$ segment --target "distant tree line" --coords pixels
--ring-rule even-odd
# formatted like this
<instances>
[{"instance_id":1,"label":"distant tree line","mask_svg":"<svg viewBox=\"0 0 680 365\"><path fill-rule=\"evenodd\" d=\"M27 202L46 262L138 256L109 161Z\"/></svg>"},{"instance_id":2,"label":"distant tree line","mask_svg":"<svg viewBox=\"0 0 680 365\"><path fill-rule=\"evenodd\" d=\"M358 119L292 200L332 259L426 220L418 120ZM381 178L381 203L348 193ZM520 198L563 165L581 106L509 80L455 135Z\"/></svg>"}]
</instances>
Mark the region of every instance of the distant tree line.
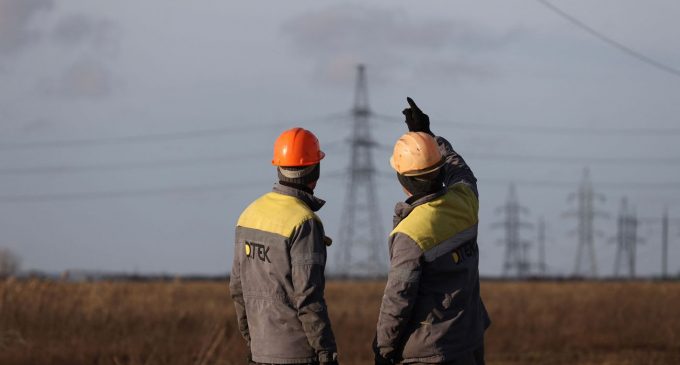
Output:
<instances>
[{"instance_id":1,"label":"distant tree line","mask_svg":"<svg viewBox=\"0 0 680 365\"><path fill-rule=\"evenodd\" d=\"M0 248L0 278L9 277L19 272L20 266L20 258L8 249L4 248Z\"/></svg>"}]
</instances>

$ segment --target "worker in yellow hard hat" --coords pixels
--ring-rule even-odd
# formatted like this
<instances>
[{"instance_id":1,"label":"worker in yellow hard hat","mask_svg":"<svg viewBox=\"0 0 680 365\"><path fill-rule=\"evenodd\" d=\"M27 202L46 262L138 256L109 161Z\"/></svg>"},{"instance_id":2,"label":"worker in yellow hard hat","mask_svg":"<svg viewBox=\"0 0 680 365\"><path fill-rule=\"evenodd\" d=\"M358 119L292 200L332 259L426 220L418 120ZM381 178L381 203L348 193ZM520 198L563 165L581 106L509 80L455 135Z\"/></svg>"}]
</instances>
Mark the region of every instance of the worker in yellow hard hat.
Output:
<instances>
[{"instance_id":1,"label":"worker in yellow hard hat","mask_svg":"<svg viewBox=\"0 0 680 365\"><path fill-rule=\"evenodd\" d=\"M262 196L249 205L240 216L237 222L233 263L230 279L230 290L235 306L240 332L246 341L249 351L248 361L263 364L316 364L337 365L337 349L324 298L325 279L324 272L327 256L326 247L332 241L325 235L321 219L314 213L326 203L313 194L320 175L320 161L325 157L313 132L300 128L293 128L282 133L275 142L272 163L276 167L279 182L274 185L273 191Z\"/></svg>"},{"instance_id":2,"label":"worker in yellow hard hat","mask_svg":"<svg viewBox=\"0 0 680 365\"><path fill-rule=\"evenodd\" d=\"M395 206L394 228L389 237L390 268L380 310L374 347L375 363L382 365L400 363L440 363L463 365L484 365L484 332L491 322L481 299L478 268L479 250L477 243L478 195L475 176L465 162L453 149L447 140L432 133L428 116L422 112L411 98L407 98L410 107L403 110L409 131L396 141L390 163L408 198Z\"/></svg>"}]
</instances>

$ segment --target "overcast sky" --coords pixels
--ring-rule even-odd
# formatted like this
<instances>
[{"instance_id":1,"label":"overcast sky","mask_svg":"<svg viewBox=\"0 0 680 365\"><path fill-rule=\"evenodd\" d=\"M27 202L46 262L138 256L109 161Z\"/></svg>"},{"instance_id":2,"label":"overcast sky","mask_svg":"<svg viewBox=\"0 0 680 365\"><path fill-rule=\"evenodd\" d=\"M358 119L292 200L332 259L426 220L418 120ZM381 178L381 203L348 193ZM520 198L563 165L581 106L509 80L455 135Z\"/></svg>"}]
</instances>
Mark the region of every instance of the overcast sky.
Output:
<instances>
[{"instance_id":1,"label":"overcast sky","mask_svg":"<svg viewBox=\"0 0 680 365\"><path fill-rule=\"evenodd\" d=\"M572 272L576 253L575 220L562 215L576 206L566 198L576 189L584 168L589 166L596 189L607 197L598 207L611 217L596 220L596 252L601 275L613 271L615 218L625 195L641 217L659 217L665 204L673 217L680 218L680 191L646 183L680 183L680 149L678 129L680 78L648 65L584 32L536 1L430 1L425 4L402 1L344 2L323 1L249 2L154 0L141 1L43 0L0 0L0 243L23 258L23 268L57 272L69 269L216 274L231 268L233 229L239 213L249 202L270 189L276 174L270 163L272 142L281 131L297 124L315 131L327 153L317 194L329 202L320 213L329 234L337 238L345 185L342 178L322 175L347 169L349 150L342 142L350 135L351 120L327 117L351 109L356 63L366 63L371 105L374 112L399 119L409 95L431 116L433 132L447 137L473 168L480 181L481 273L500 274L503 258L502 231L490 229L501 218L493 211L506 200L509 182L516 181L519 199L530 211L524 220L534 223L542 215L548 223L547 246L549 271L560 275ZM674 0L553 1L556 5L602 33L663 64L680 69L680 3ZM638 233L646 239L639 248L638 271L648 275L660 272L660 225L642 224ZM378 177L383 228L387 233L395 202L404 198L395 178ZM111 138L234 127L233 134L188 134L184 139L148 141ZM406 130L400 122L374 121L372 135L381 144L390 145ZM680 272L680 224L671 226L670 271ZM677 129L675 133L643 134L607 132L619 128ZM389 173L388 151L375 151L377 169ZM102 139L101 143L43 144L33 142ZM551 128L586 128L594 133L550 133ZM525 184L532 181L565 182L570 186ZM196 191L167 193L184 187L207 187ZM636 183L637 187L606 185L601 183ZM525 239L534 240L536 231L525 230ZM232 183L231 189L210 188ZM330 247L331 262L338 246ZM476 127L497 124L508 128ZM528 125L541 128L512 129Z\"/></svg>"}]
</instances>

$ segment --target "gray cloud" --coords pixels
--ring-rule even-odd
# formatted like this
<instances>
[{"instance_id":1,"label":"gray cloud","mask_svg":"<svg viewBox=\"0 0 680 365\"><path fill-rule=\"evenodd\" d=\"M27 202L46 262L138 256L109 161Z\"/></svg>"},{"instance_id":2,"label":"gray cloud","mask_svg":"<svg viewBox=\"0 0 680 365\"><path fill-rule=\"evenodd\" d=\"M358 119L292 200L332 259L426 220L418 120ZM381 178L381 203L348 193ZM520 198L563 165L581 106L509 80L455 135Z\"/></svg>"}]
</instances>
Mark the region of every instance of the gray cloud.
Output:
<instances>
[{"instance_id":1,"label":"gray cloud","mask_svg":"<svg viewBox=\"0 0 680 365\"><path fill-rule=\"evenodd\" d=\"M0 56L14 53L29 45L36 43L42 37L43 32L34 26L33 22L35 18L43 12L50 11L54 8L54 0L0 0Z\"/></svg>"},{"instance_id":2,"label":"gray cloud","mask_svg":"<svg viewBox=\"0 0 680 365\"><path fill-rule=\"evenodd\" d=\"M44 80L38 84L39 90L43 94L56 97L77 98L101 98L109 95L112 90L112 76L110 71L103 62L95 58L84 58L77 61L68 67L59 78L52 80Z\"/></svg>"},{"instance_id":3,"label":"gray cloud","mask_svg":"<svg viewBox=\"0 0 680 365\"><path fill-rule=\"evenodd\" d=\"M52 38L56 43L68 46L74 46L86 44L102 49L108 48L115 43L113 31L114 27L110 20L102 18L94 18L80 14L73 14L60 19L56 25L52 33Z\"/></svg>"},{"instance_id":4,"label":"gray cloud","mask_svg":"<svg viewBox=\"0 0 680 365\"><path fill-rule=\"evenodd\" d=\"M298 51L317 60L317 76L327 81L346 80L347 76L354 72L351 66L360 61L380 66L380 74L372 73L377 80L393 78L397 70L408 64L410 69L423 69L429 74L440 70L439 78L452 76L456 79L467 76L474 78L496 75L491 66L467 60L486 51L497 49L513 39L517 32L513 31L502 34L498 34L477 24L449 19L413 19L404 11L353 4L344 4L306 13L289 20L282 27L283 34L290 39Z\"/></svg>"},{"instance_id":5,"label":"gray cloud","mask_svg":"<svg viewBox=\"0 0 680 365\"><path fill-rule=\"evenodd\" d=\"M112 72L108 68L110 59L115 56L118 43L115 24L107 18L81 14L60 15L54 0L0 0L0 65L0 73L19 65L10 57L2 57L13 55L28 48L34 48L44 51L49 46L55 46L60 55L45 65L54 76L41 80L33 80L41 94L70 98L99 98L109 95L112 89ZM65 63L56 61L60 59L72 60Z\"/></svg>"},{"instance_id":6,"label":"gray cloud","mask_svg":"<svg viewBox=\"0 0 680 365\"><path fill-rule=\"evenodd\" d=\"M64 98L101 98L109 95L113 88L113 74L109 67L111 58L115 56L117 45L117 39L114 33L115 25L109 19L79 14L72 14L60 18L53 29L50 38L57 44L69 49L73 52L79 50L82 55L78 60L64 69L59 77L53 80L39 82L38 87L43 94Z\"/></svg>"},{"instance_id":7,"label":"gray cloud","mask_svg":"<svg viewBox=\"0 0 680 365\"><path fill-rule=\"evenodd\" d=\"M39 119L34 119L23 124L19 130L24 133L30 134L36 132L42 132L51 128L55 125L54 121L43 118L37 118Z\"/></svg>"}]
</instances>

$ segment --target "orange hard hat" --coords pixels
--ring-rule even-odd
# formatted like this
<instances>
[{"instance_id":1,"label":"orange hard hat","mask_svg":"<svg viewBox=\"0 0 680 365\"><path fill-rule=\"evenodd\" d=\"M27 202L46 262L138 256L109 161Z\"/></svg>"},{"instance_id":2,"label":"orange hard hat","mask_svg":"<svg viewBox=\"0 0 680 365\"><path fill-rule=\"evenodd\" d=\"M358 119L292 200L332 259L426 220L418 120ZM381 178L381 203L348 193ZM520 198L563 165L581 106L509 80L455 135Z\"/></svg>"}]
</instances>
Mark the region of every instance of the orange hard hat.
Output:
<instances>
[{"instance_id":1,"label":"orange hard hat","mask_svg":"<svg viewBox=\"0 0 680 365\"><path fill-rule=\"evenodd\" d=\"M440 168L444 162L444 158L441 153L435 139L429 134L422 132L408 132L400 137L395 144L392 157L390 159L390 164L394 170L401 175L408 176L417 176L426 174L434 171Z\"/></svg>"},{"instance_id":2,"label":"orange hard hat","mask_svg":"<svg viewBox=\"0 0 680 365\"><path fill-rule=\"evenodd\" d=\"M326 155L320 150L318 138L311 132L302 128L293 128L283 132L277 139L274 144L274 148L272 164L276 166L307 166L317 164Z\"/></svg>"}]
</instances>

